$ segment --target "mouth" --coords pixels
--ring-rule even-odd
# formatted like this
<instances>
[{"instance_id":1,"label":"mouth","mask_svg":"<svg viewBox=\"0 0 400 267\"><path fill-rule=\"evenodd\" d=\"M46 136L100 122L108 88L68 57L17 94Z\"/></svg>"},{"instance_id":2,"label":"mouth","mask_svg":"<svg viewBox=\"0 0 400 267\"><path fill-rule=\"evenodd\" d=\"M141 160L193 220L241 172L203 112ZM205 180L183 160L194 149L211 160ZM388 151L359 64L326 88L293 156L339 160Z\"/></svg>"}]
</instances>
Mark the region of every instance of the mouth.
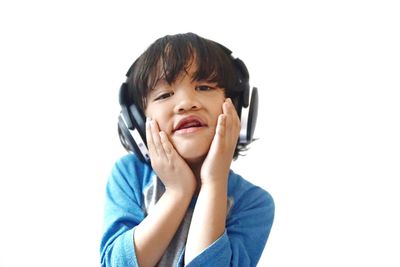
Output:
<instances>
[{"instance_id":1,"label":"mouth","mask_svg":"<svg viewBox=\"0 0 400 267\"><path fill-rule=\"evenodd\" d=\"M174 128L173 132L183 132L192 131L200 128L208 126L199 118L195 116L189 116L179 121L177 125Z\"/></svg>"}]
</instances>

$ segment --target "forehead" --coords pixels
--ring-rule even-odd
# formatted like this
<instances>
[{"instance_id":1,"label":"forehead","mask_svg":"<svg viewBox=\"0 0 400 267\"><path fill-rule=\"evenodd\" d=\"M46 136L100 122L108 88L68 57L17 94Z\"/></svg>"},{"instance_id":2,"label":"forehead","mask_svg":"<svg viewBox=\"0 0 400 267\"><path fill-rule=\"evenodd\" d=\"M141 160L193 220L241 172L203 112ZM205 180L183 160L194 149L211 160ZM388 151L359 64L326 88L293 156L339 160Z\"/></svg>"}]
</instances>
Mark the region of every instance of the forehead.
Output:
<instances>
[{"instance_id":1,"label":"forehead","mask_svg":"<svg viewBox=\"0 0 400 267\"><path fill-rule=\"evenodd\" d=\"M183 81L183 79L188 78L192 81L196 81L197 64L192 60L191 62L187 63L185 67L181 70L177 70L172 80L169 76L170 73L162 69L159 70L159 73L153 88L150 88L150 92L155 90L161 86L163 87L172 85Z\"/></svg>"}]
</instances>

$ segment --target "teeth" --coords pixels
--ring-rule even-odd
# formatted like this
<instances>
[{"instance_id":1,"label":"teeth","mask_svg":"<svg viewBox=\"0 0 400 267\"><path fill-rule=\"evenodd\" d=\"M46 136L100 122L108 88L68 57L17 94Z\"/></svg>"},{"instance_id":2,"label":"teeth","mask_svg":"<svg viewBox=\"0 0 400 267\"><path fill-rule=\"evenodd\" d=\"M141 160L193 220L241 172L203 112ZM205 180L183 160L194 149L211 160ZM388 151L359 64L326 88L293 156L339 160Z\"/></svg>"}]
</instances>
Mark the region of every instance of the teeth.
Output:
<instances>
[{"instance_id":1,"label":"teeth","mask_svg":"<svg viewBox=\"0 0 400 267\"><path fill-rule=\"evenodd\" d=\"M187 128L200 126L200 123L198 122L190 122L188 123L187 123L181 126L183 127L180 128Z\"/></svg>"}]
</instances>

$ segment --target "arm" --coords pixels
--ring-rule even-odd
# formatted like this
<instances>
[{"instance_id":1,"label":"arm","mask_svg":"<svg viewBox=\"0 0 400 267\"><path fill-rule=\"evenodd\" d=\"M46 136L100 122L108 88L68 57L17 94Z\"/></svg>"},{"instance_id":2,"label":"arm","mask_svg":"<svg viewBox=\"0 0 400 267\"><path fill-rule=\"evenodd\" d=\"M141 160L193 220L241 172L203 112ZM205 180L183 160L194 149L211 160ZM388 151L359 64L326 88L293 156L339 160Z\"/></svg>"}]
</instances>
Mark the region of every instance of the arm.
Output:
<instances>
[{"instance_id":1,"label":"arm","mask_svg":"<svg viewBox=\"0 0 400 267\"><path fill-rule=\"evenodd\" d=\"M229 210L229 214L226 221L226 231L215 242L205 249L190 262L186 265L189 267L214 266L225 267L242 267L257 266L259 260L261 256L268 238L272 226L274 215L274 203L272 197L266 192L258 187L252 185L235 174L231 173L229 180L229 199L233 205Z\"/></svg>"},{"instance_id":2,"label":"arm","mask_svg":"<svg viewBox=\"0 0 400 267\"><path fill-rule=\"evenodd\" d=\"M155 121L148 121L146 125L146 134L152 165L158 176L163 181L166 190L152 211L135 230L134 242L137 258L140 266L154 266L162 256L177 230L184 216L192 198L196 186L194 175L189 167L177 153L168 139L165 133L160 131Z\"/></svg>"},{"instance_id":3,"label":"arm","mask_svg":"<svg viewBox=\"0 0 400 267\"><path fill-rule=\"evenodd\" d=\"M133 245L133 232L135 228L143 219L145 215L142 209L141 194L142 182L143 178L146 180L144 173L147 173L146 166L142 165L136 157L130 155L122 159L115 164L107 184L105 200L104 223L104 227L103 236L101 242L101 266L137 266L137 260Z\"/></svg>"},{"instance_id":4,"label":"arm","mask_svg":"<svg viewBox=\"0 0 400 267\"><path fill-rule=\"evenodd\" d=\"M102 266L154 266L159 260L173 237L181 222L190 203L195 187L195 180L193 174L187 165L183 164L170 143L164 133L160 133L155 121L151 127L148 123L146 131L153 168L165 185L165 192L147 216L146 218L140 204L141 194L141 186L137 184L141 175L126 171L123 167L116 166L107 187L105 219L106 229L101 246L101 256Z\"/></svg>"},{"instance_id":5,"label":"arm","mask_svg":"<svg viewBox=\"0 0 400 267\"><path fill-rule=\"evenodd\" d=\"M227 185L229 170L239 133L240 129L240 121L231 100L227 98L222 107L223 113L219 116L217 124L215 136L210 148L209 152L201 168L201 187L194 211L189 231L185 254L185 262L188 263L219 238L225 231L225 224L227 212Z\"/></svg>"},{"instance_id":6,"label":"arm","mask_svg":"<svg viewBox=\"0 0 400 267\"><path fill-rule=\"evenodd\" d=\"M221 237L225 230L225 226L227 207L227 188L226 184L221 182L220 184L217 184L202 186L197 200L192 219L188 236L185 253L185 263L188 263L205 249Z\"/></svg>"},{"instance_id":7,"label":"arm","mask_svg":"<svg viewBox=\"0 0 400 267\"><path fill-rule=\"evenodd\" d=\"M272 225L274 214L274 204L270 195L262 189L254 186L233 174L228 180L230 164L239 133L240 123L231 101L227 100L223 105L223 113L219 118L215 136L206 159L201 170L201 187L194 211L187 241L185 255L185 263L189 266L238 266L242 267L251 266L256 266L266 243ZM228 182L234 205L230 210L227 220L227 200ZM235 182L230 181L236 178Z\"/></svg>"},{"instance_id":8,"label":"arm","mask_svg":"<svg viewBox=\"0 0 400 267\"><path fill-rule=\"evenodd\" d=\"M127 169L133 164L129 162L125 164L118 162L114 168L111 176L107 185L105 209L105 229L101 244L101 266L105 267L116 266L126 267L145 266L154 266L163 253L171 238L174 234L186 209L185 203L190 201L191 197L187 197L184 195L173 194L169 191L165 192L146 217L142 208L141 198L142 192L139 178L142 174ZM154 262L144 262L141 258L145 254L146 260L151 260ZM140 240L138 244L136 240Z\"/></svg>"},{"instance_id":9,"label":"arm","mask_svg":"<svg viewBox=\"0 0 400 267\"><path fill-rule=\"evenodd\" d=\"M134 235L134 244L139 265L140 266L154 266L162 256L177 230L181 222L190 203L191 197L189 194L171 192L168 189L159 200L152 210L150 214L136 227Z\"/></svg>"}]
</instances>

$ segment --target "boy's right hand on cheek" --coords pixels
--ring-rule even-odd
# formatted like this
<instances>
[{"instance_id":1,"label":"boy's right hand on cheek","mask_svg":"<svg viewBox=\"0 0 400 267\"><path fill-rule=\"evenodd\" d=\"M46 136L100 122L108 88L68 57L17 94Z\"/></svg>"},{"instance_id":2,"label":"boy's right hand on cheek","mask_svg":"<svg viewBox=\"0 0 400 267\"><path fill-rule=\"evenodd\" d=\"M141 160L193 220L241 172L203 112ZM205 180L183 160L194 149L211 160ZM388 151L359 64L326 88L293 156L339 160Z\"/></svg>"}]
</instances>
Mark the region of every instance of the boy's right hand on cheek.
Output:
<instances>
[{"instance_id":1,"label":"boy's right hand on cheek","mask_svg":"<svg viewBox=\"0 0 400 267\"><path fill-rule=\"evenodd\" d=\"M157 175L164 184L166 190L172 190L186 193L191 192L193 193L196 187L196 180L192 171L185 161L183 159L177 152L169 140L165 132L159 130L158 123L154 120L148 118L146 121L146 137L152 166Z\"/></svg>"}]
</instances>

